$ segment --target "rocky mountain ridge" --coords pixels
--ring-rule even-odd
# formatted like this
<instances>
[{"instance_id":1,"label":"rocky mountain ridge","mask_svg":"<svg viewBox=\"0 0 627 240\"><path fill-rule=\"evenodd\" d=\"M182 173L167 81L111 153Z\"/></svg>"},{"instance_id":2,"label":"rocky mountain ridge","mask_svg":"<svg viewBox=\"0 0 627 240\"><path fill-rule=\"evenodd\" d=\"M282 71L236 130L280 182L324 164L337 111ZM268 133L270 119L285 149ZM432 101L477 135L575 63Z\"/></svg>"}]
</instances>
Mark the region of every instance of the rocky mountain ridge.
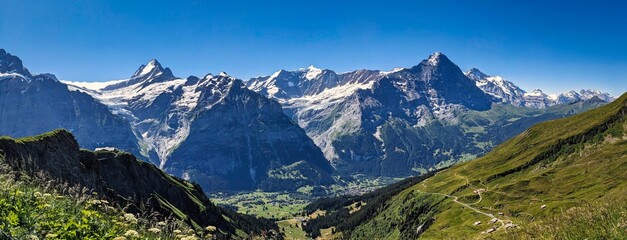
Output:
<instances>
[{"instance_id":1,"label":"rocky mountain ridge","mask_svg":"<svg viewBox=\"0 0 627 240\"><path fill-rule=\"evenodd\" d=\"M530 95L510 82L488 76L476 70L465 73L444 54L436 52L412 68L397 68L392 71L362 70L338 74L330 70L310 68L293 71L281 70L269 76L250 79L246 84L249 88L281 103L286 114L299 124L322 150L327 158L340 170L387 176L400 173L404 176L431 168L443 162L453 162L479 155L506 138L490 137L497 132L510 136L539 121L575 113L559 112L558 108L572 108L572 103L579 102L582 109L570 109L576 112L587 108L581 102L592 98L583 98L550 108L545 108L556 104L524 104L525 100L530 103L534 101L531 96L524 99L518 95ZM510 132L500 130L482 125L488 123L505 125ZM507 116L522 113L517 119ZM544 103L544 99L535 100Z\"/></svg>"},{"instance_id":2,"label":"rocky mountain ridge","mask_svg":"<svg viewBox=\"0 0 627 240\"><path fill-rule=\"evenodd\" d=\"M279 104L247 89L241 81L223 73L216 75L208 74L201 78L193 76L184 79L175 77L169 69L162 67L160 63L153 59L147 64L141 66L128 80L116 81L95 88L89 85L67 82L70 89L90 94L107 106L115 113L127 119L140 140L143 155L168 172L184 178L198 181L206 190L252 190L259 188L270 190L294 190L303 185L323 185L333 183L330 174L333 170L322 154L319 148L306 136L305 132L284 115ZM301 178L291 183L286 182L279 176L275 176L270 173L298 162L299 168L294 170Z\"/></svg>"},{"instance_id":3,"label":"rocky mountain ridge","mask_svg":"<svg viewBox=\"0 0 627 240\"><path fill-rule=\"evenodd\" d=\"M541 89L535 89L531 92L526 92L511 82L499 76L490 76L482 72L476 68L472 68L465 73L467 77L475 81L477 86L487 93L501 100L501 102L511 104L517 106L521 106L535 108L544 108L560 104L566 104L596 98L600 99L606 102L610 102L616 99L607 93L603 93L597 90L585 90L583 89L578 92L573 90L556 95L545 94Z\"/></svg>"}]
</instances>

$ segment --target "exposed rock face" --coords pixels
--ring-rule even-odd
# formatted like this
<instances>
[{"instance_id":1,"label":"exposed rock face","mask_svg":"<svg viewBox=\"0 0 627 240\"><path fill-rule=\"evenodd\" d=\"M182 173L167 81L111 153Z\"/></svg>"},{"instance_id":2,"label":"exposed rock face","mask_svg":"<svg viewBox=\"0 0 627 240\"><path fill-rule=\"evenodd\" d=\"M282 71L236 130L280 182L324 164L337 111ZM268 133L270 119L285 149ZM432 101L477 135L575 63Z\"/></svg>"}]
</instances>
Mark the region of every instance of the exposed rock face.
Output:
<instances>
[{"instance_id":1,"label":"exposed rock face","mask_svg":"<svg viewBox=\"0 0 627 240\"><path fill-rule=\"evenodd\" d=\"M296 189L304 184L321 185L333 183L329 174L333 170L316 145L307 136L304 131L283 114L280 104L246 89L240 81L223 77L212 79L204 79L200 81L209 81L207 90L219 91L224 94L218 103L214 100L215 96L210 94L200 94L199 106L212 106L199 109L195 112L195 118L191 124L189 136L172 153L164 167L170 172L189 178L211 183L207 187L214 189L254 189L260 186L266 190L279 190ZM314 169L302 183L294 182L289 185L275 185L268 181L273 181L268 171L292 164L302 160L308 168Z\"/></svg>"},{"instance_id":2,"label":"exposed rock face","mask_svg":"<svg viewBox=\"0 0 627 240\"><path fill-rule=\"evenodd\" d=\"M499 76L489 76L485 74L478 69L472 67L466 74L469 78L475 81L477 86L485 92L501 100L501 102L506 103L512 104L518 106L524 106L525 101L524 98L525 91L521 89L513 83L506 80Z\"/></svg>"},{"instance_id":3,"label":"exposed rock face","mask_svg":"<svg viewBox=\"0 0 627 240\"><path fill-rule=\"evenodd\" d=\"M481 110L489 109L494 99L476 87L474 81L468 79L460 69L441 53L435 53L415 67L407 69L397 69L388 72L368 70L361 70L340 74L311 67L292 72L282 70L270 76L251 79L247 84L249 88L278 100L284 107L284 111L299 123L322 149L326 157L338 168L347 172L361 172L374 175L397 176L406 176L412 174L419 168L428 168L438 163L440 158L433 158L433 150L445 146L445 140L455 139L464 134L459 129L437 132L447 137L438 138L428 137L430 131L445 128L446 123L456 121L454 112L462 109ZM423 130L428 125L429 130Z\"/></svg>"},{"instance_id":4,"label":"exposed rock face","mask_svg":"<svg viewBox=\"0 0 627 240\"><path fill-rule=\"evenodd\" d=\"M435 53L412 68L398 68L391 71L360 70L352 72L337 74L330 70L311 68L289 72L282 70L270 76L251 79L247 84L250 89L275 99L283 105L285 113L297 122L323 151L325 155L340 172L348 174L363 173L372 176L390 176L401 177L417 174L435 166L441 166L476 157L507 138L513 136L535 123L586 109L598 103L588 103L556 109L537 110L514 107L511 102L524 102L522 89L500 78L492 78L476 70L466 75L442 53ZM484 81L483 85L476 82Z\"/></svg>"},{"instance_id":5,"label":"exposed rock face","mask_svg":"<svg viewBox=\"0 0 627 240\"><path fill-rule=\"evenodd\" d=\"M176 215L176 211L180 211L190 218L181 220L201 226L213 225L226 232L231 234L235 233L236 228L250 230L250 233L260 233L262 229L253 227L249 221L255 219L219 208L209 201L199 185L168 175L153 165L139 160L129 153L104 151L92 152L79 149L79 145L70 133L64 130L58 130L43 135L25 139L19 139L15 140L7 138L0 139L0 151L2 155L2 160L6 162L16 170L24 171L28 174L43 172L49 177L58 181L87 188L98 193L122 206L130 204L137 206L145 202L150 209L160 212L164 216L185 217ZM270 223L266 226L272 227Z\"/></svg>"},{"instance_id":6,"label":"exposed rock face","mask_svg":"<svg viewBox=\"0 0 627 240\"><path fill-rule=\"evenodd\" d=\"M128 123L111 113L106 106L84 93L69 91L66 85L58 81L54 75L50 74L31 75L18 58L0 50L0 134L15 137L21 137L39 134L59 128L65 128L75 134L82 147L93 150L98 147L116 147L135 153L139 152L136 139Z\"/></svg>"},{"instance_id":7,"label":"exposed rock face","mask_svg":"<svg viewBox=\"0 0 627 240\"><path fill-rule=\"evenodd\" d=\"M30 78L31 74L23 65L21 59L8 53L3 49L0 49L0 73L12 73L19 74Z\"/></svg>"},{"instance_id":8,"label":"exposed rock face","mask_svg":"<svg viewBox=\"0 0 627 240\"><path fill-rule=\"evenodd\" d=\"M142 65L130 79L111 83L101 89L90 89L69 83L72 89L90 94L108 106L114 112L128 120L140 139L143 154L168 172L184 178L199 182L205 190L249 190L260 188L267 190L294 190L304 185L322 185L332 183L330 175L333 169L320 150L299 126L283 113L281 105L246 88L241 81L222 73L216 75L208 74L201 78L192 76L185 79L175 78L168 68L163 68L155 59L146 64ZM289 184L284 184L269 172L301 161L305 163L293 170L301 173L304 178Z\"/></svg>"}]
</instances>

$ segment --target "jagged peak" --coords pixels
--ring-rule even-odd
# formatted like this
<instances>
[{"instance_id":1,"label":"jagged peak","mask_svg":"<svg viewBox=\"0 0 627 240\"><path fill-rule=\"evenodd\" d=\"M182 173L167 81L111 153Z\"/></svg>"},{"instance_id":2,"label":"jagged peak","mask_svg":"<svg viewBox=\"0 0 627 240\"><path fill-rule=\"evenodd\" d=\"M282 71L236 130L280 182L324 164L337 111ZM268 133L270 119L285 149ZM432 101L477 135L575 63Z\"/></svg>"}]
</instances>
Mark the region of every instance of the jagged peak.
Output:
<instances>
[{"instance_id":1,"label":"jagged peak","mask_svg":"<svg viewBox=\"0 0 627 240\"><path fill-rule=\"evenodd\" d=\"M280 70L272 74L269 78L269 80L275 79L281 75L282 73L286 72L285 70L281 69Z\"/></svg>"},{"instance_id":2,"label":"jagged peak","mask_svg":"<svg viewBox=\"0 0 627 240\"><path fill-rule=\"evenodd\" d=\"M131 78L135 78L147 76L155 76L164 75L174 77L172 74L171 70L168 68L163 68L162 66L157 59L152 59L146 64L141 65L137 71L133 74Z\"/></svg>"},{"instance_id":3,"label":"jagged peak","mask_svg":"<svg viewBox=\"0 0 627 240\"><path fill-rule=\"evenodd\" d=\"M310 80L314 79L318 77L322 74L323 70L319 68L317 68L312 65L310 65L307 69L306 73L305 78Z\"/></svg>"},{"instance_id":4,"label":"jagged peak","mask_svg":"<svg viewBox=\"0 0 627 240\"><path fill-rule=\"evenodd\" d=\"M22 62L20 58L16 56L12 55L4 50L5 49L0 49L0 73L15 73L23 75L28 77L32 76L28 69L24 67Z\"/></svg>"},{"instance_id":5,"label":"jagged peak","mask_svg":"<svg viewBox=\"0 0 627 240\"><path fill-rule=\"evenodd\" d=\"M439 64L442 59L447 57L445 55L438 51L437 51L432 54L431 54L427 60L429 64L434 66Z\"/></svg>"},{"instance_id":6,"label":"jagged peak","mask_svg":"<svg viewBox=\"0 0 627 240\"><path fill-rule=\"evenodd\" d=\"M321 71L322 69L316 67L313 65L311 65L305 69L309 70L307 71Z\"/></svg>"},{"instance_id":7,"label":"jagged peak","mask_svg":"<svg viewBox=\"0 0 627 240\"><path fill-rule=\"evenodd\" d=\"M473 67L466 72L465 73L466 76L476 80L482 79L486 79L486 78L490 77L490 76L484 73L478 69Z\"/></svg>"},{"instance_id":8,"label":"jagged peak","mask_svg":"<svg viewBox=\"0 0 627 240\"><path fill-rule=\"evenodd\" d=\"M43 74L39 74L34 77L42 77L53 80L54 81L59 82L58 77L57 79L56 75L49 73L41 73Z\"/></svg>"},{"instance_id":9,"label":"jagged peak","mask_svg":"<svg viewBox=\"0 0 627 240\"><path fill-rule=\"evenodd\" d=\"M427 66L437 67L444 66L456 66L447 56L440 52L435 52L428 57L428 58L421 61L420 65Z\"/></svg>"}]
</instances>

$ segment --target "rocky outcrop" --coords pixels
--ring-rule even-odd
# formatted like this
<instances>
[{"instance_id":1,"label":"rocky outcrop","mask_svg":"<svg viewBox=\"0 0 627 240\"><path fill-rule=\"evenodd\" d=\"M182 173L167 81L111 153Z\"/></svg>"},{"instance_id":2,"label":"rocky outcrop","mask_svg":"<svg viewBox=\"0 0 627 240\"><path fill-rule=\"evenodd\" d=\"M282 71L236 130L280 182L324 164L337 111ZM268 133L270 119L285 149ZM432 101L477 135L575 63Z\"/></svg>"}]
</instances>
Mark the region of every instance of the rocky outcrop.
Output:
<instances>
[{"instance_id":1,"label":"rocky outcrop","mask_svg":"<svg viewBox=\"0 0 627 240\"><path fill-rule=\"evenodd\" d=\"M132 154L116 151L101 151L93 152L79 149L79 145L70 133L65 130L57 130L40 136L14 140L7 137L0 139L0 150L3 160L16 170L30 174L41 172L53 180L87 188L117 203L121 206L127 206L128 211L137 211L138 206L142 205L165 216L171 216L176 217L193 227L216 226L221 230L231 234L235 233L236 229L244 230L248 233L260 233L265 228L274 228L274 225L252 217L237 214L231 211L220 208L211 203L198 184L192 183L165 173L153 165L136 159Z\"/></svg>"}]
</instances>

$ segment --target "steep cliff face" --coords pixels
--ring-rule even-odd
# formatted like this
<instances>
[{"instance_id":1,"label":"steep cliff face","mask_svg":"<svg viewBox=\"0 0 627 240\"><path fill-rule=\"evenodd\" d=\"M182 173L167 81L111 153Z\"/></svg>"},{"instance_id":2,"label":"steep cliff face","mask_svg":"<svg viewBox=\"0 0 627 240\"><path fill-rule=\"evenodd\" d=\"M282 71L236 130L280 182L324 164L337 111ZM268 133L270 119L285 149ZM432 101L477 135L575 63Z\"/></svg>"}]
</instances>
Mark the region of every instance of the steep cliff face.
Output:
<instances>
[{"instance_id":1,"label":"steep cliff face","mask_svg":"<svg viewBox=\"0 0 627 240\"><path fill-rule=\"evenodd\" d=\"M239 229L251 234L260 233L265 229L275 228L274 225L264 221L235 213L215 206L206 196L199 185L172 176L165 173L152 164L137 160L132 154L114 151L104 151L92 152L84 150L80 150L77 142L67 130L57 130L40 136L14 140L6 137L0 139L0 150L3 160L16 170L31 174L42 172L49 178L72 185L84 187L103 195L122 206L131 206L128 211L138 211L132 206L139 206L144 204L150 209L158 212L165 216L172 216L178 218L194 227L215 226L229 234L234 234Z\"/></svg>"},{"instance_id":2,"label":"steep cliff face","mask_svg":"<svg viewBox=\"0 0 627 240\"><path fill-rule=\"evenodd\" d=\"M255 93L244 87L241 81L222 77L217 79L206 79L202 81L211 81L199 97L198 106L207 106L196 109L194 119L190 126L190 132L186 139L172 153L164 167L168 172L201 182L209 189L232 189L236 190L262 188L266 190L281 190L296 189L304 184L318 185L331 183L330 174L333 170L318 148L302 129L292 122L282 111L278 103ZM289 184L278 183L281 176L274 176L271 172L295 163L302 160L302 165L293 170L304 177ZM223 92L218 100L215 95L209 92Z\"/></svg>"}]
</instances>

